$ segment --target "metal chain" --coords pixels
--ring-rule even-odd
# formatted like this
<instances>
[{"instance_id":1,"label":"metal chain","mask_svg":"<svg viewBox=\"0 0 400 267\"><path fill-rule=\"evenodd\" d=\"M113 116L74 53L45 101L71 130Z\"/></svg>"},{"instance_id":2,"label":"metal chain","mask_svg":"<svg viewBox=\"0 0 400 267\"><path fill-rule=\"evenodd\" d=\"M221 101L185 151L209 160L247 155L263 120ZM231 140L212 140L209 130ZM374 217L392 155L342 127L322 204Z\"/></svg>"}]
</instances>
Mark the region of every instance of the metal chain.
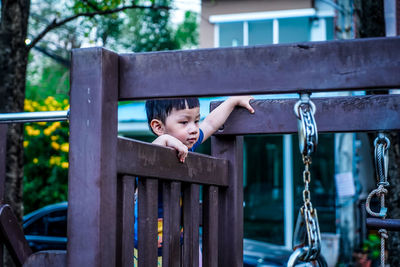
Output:
<instances>
[{"instance_id":1,"label":"metal chain","mask_svg":"<svg viewBox=\"0 0 400 267\"><path fill-rule=\"evenodd\" d=\"M326 261L320 253L321 247L321 239L319 226L316 209L312 208L310 188L311 177L310 166L312 162L310 153L315 152L318 141L317 127L314 118L315 106L309 98L309 94L300 94L300 100L294 105L294 111L298 119L299 147L304 166L303 177L304 186L303 195L303 205L300 209L299 216L296 226L295 236L299 237L296 244L294 244L295 249L289 259L287 266L290 267L294 266L298 259L308 262L316 260L320 266L327 266Z\"/></svg>"}]
</instances>

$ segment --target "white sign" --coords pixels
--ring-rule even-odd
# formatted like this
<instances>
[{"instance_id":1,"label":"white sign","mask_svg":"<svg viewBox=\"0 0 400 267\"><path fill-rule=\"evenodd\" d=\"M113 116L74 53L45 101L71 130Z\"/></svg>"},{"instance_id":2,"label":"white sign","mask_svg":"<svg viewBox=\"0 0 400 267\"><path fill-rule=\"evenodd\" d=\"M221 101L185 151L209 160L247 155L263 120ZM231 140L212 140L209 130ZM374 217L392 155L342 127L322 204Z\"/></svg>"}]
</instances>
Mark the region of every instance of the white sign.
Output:
<instances>
[{"instance_id":1,"label":"white sign","mask_svg":"<svg viewBox=\"0 0 400 267\"><path fill-rule=\"evenodd\" d=\"M338 197L351 197L355 195L355 189L354 180L352 172L346 172L344 173L340 173L335 175L336 190L337 190Z\"/></svg>"}]
</instances>

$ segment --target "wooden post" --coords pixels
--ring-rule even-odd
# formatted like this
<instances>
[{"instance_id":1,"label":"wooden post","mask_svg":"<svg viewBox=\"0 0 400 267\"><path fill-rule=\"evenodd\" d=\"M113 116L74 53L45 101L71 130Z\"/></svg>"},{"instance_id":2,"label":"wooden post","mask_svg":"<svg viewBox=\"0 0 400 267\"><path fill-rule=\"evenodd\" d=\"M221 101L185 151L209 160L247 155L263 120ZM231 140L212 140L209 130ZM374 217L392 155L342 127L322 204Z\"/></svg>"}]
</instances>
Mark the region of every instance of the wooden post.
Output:
<instances>
[{"instance_id":1,"label":"wooden post","mask_svg":"<svg viewBox=\"0 0 400 267\"><path fill-rule=\"evenodd\" d=\"M232 136L214 137L211 138L212 144L212 155L216 157L228 160L228 180L229 186L226 188L221 188L219 193L219 243L218 248L219 254L218 258L219 262L218 266L224 266L239 267L243 266L243 137Z\"/></svg>"},{"instance_id":2,"label":"wooden post","mask_svg":"<svg viewBox=\"0 0 400 267\"><path fill-rule=\"evenodd\" d=\"M4 124L0 125L0 204L4 204L4 190L5 186L6 166L6 155L7 147L6 149L7 139L7 135L8 125ZM4 245L2 242L0 245L0 267L3 267L3 249Z\"/></svg>"},{"instance_id":3,"label":"wooden post","mask_svg":"<svg viewBox=\"0 0 400 267\"><path fill-rule=\"evenodd\" d=\"M116 215L117 172L116 168L117 150L117 111L118 89L118 55L102 48L74 49L72 53L71 79L70 142L69 162L70 166L69 172L68 209L68 248L67 262L68 266L116 266Z\"/></svg>"}]
</instances>

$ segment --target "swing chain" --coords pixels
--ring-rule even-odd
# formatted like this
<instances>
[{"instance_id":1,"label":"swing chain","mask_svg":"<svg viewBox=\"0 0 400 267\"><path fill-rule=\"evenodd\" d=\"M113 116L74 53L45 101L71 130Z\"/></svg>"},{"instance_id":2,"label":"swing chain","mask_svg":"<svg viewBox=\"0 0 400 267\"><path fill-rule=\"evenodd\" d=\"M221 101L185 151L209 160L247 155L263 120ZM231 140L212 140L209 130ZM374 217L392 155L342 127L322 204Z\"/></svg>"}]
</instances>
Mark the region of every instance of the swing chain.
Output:
<instances>
[{"instance_id":1,"label":"swing chain","mask_svg":"<svg viewBox=\"0 0 400 267\"><path fill-rule=\"evenodd\" d=\"M295 234L293 241L294 251L290 257L287 266L290 267L294 266L298 259L306 262L315 261L321 266L327 266L326 261L320 253L321 249L321 241L320 232L317 214L317 210L312 207L311 198L311 194L309 189L309 185L311 181L311 177L310 166L312 162L310 153L315 152L318 140L317 129L314 118L314 114L316 109L314 104L310 99L310 94L304 93L300 95L300 100L294 105L294 111L298 120L299 144L300 153L301 153L304 166L303 177L304 186L303 195L303 205L300 209L296 225Z\"/></svg>"},{"instance_id":2,"label":"swing chain","mask_svg":"<svg viewBox=\"0 0 400 267\"><path fill-rule=\"evenodd\" d=\"M299 148L302 155L310 156L312 152L315 152L317 146L318 140L317 127L315 121L314 116L316 109L315 105L310 99L310 93L300 93L300 100L295 104L294 109L295 114L298 119Z\"/></svg>"},{"instance_id":3,"label":"swing chain","mask_svg":"<svg viewBox=\"0 0 400 267\"><path fill-rule=\"evenodd\" d=\"M390 186L387 180L388 168L388 150L390 146L390 141L384 133L379 133L378 137L374 141L375 150L374 154L375 158L375 164L377 179L378 181L377 188L372 191L368 196L366 202L366 211L371 215L375 217L382 217L384 220L387 214L387 209L385 206L385 194L389 193L385 187ZM381 267L385 267L385 241L388 237L386 229L380 229L378 232L381 238L381 250L380 254L381 262ZM372 211L370 207L370 202L373 196L376 196L380 198L380 209L379 213Z\"/></svg>"}]
</instances>

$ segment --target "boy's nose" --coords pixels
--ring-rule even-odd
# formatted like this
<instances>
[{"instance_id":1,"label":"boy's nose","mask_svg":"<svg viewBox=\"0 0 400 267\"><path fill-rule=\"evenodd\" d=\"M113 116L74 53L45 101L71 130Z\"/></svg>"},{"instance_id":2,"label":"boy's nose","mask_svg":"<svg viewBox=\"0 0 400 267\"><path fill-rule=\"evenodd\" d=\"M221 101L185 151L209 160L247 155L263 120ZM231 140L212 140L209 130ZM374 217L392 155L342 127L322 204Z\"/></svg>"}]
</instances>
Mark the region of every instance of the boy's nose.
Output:
<instances>
[{"instance_id":1,"label":"boy's nose","mask_svg":"<svg viewBox=\"0 0 400 267\"><path fill-rule=\"evenodd\" d=\"M189 133L192 134L193 134L197 133L198 129L199 128L195 125L190 125L189 129Z\"/></svg>"}]
</instances>

